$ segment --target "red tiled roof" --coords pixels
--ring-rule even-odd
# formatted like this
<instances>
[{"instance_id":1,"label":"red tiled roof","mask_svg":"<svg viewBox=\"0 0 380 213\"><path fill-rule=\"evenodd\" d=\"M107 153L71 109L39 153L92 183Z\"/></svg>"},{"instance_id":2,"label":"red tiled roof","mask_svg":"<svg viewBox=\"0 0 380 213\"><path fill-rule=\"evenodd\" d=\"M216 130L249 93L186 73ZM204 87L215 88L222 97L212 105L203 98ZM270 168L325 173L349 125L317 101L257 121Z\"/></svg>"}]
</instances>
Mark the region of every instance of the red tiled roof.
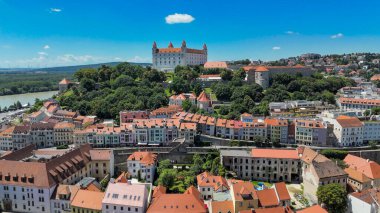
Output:
<instances>
[{"instance_id":1,"label":"red tiled roof","mask_svg":"<svg viewBox=\"0 0 380 213\"><path fill-rule=\"evenodd\" d=\"M288 159L299 159L298 151L296 149L292 150L282 149L262 149L254 148L253 150L252 148L251 156L255 158L269 158Z\"/></svg>"},{"instance_id":2,"label":"red tiled roof","mask_svg":"<svg viewBox=\"0 0 380 213\"><path fill-rule=\"evenodd\" d=\"M362 105L363 105L380 106L380 100L378 99L366 99L350 98L340 97L339 100L340 103Z\"/></svg>"},{"instance_id":3,"label":"red tiled roof","mask_svg":"<svg viewBox=\"0 0 380 213\"><path fill-rule=\"evenodd\" d=\"M233 201L229 200L225 201L212 201L211 205L212 211L213 212L217 213L222 212L234 212L234 208Z\"/></svg>"},{"instance_id":4,"label":"red tiled roof","mask_svg":"<svg viewBox=\"0 0 380 213\"><path fill-rule=\"evenodd\" d=\"M91 160L108 161L111 159L112 151L110 150L90 150L90 152Z\"/></svg>"},{"instance_id":5,"label":"red tiled roof","mask_svg":"<svg viewBox=\"0 0 380 213\"><path fill-rule=\"evenodd\" d=\"M268 125L275 126L288 126L288 121L283 119L271 118L267 118L263 121Z\"/></svg>"},{"instance_id":6,"label":"red tiled roof","mask_svg":"<svg viewBox=\"0 0 380 213\"><path fill-rule=\"evenodd\" d=\"M373 81L380 81L380 74L374 74L376 75L372 76L370 80Z\"/></svg>"},{"instance_id":7,"label":"red tiled roof","mask_svg":"<svg viewBox=\"0 0 380 213\"><path fill-rule=\"evenodd\" d=\"M256 68L255 71L258 72L268 72L269 71L266 67L262 66L260 66Z\"/></svg>"}]
</instances>

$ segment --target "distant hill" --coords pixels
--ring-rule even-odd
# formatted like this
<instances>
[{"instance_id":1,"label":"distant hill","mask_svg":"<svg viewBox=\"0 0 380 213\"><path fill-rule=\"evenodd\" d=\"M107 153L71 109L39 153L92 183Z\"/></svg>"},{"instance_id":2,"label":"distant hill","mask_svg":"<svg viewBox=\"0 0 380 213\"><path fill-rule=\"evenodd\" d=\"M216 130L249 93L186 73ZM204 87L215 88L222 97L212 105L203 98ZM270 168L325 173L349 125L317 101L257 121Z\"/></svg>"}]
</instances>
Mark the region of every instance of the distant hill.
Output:
<instances>
[{"instance_id":1,"label":"distant hill","mask_svg":"<svg viewBox=\"0 0 380 213\"><path fill-rule=\"evenodd\" d=\"M102 63L85 65L67 66L58 67L40 68L0 68L0 72L60 72L73 73L80 69L85 68L97 68L103 65L111 66L115 66L123 62L108 62L106 63ZM148 63L130 63L132 64L144 66L149 66L152 64Z\"/></svg>"}]
</instances>

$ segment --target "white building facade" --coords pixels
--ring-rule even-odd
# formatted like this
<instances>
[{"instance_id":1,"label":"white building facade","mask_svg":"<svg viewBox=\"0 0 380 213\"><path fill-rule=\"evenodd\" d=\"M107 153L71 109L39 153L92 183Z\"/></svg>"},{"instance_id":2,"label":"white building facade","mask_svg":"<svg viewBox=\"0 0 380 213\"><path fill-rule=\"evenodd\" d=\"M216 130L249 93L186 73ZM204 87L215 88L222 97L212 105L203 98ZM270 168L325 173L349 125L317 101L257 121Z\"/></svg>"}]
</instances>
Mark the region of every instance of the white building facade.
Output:
<instances>
[{"instance_id":1,"label":"white building facade","mask_svg":"<svg viewBox=\"0 0 380 213\"><path fill-rule=\"evenodd\" d=\"M157 48L156 42L154 42L152 50L152 58L153 68L162 71L173 71L176 66L198 65L202 65L207 62L207 58L208 52L206 44L203 45L203 49L193 49L187 48L185 40L180 48L174 48L173 44L170 42L168 48Z\"/></svg>"}]
</instances>

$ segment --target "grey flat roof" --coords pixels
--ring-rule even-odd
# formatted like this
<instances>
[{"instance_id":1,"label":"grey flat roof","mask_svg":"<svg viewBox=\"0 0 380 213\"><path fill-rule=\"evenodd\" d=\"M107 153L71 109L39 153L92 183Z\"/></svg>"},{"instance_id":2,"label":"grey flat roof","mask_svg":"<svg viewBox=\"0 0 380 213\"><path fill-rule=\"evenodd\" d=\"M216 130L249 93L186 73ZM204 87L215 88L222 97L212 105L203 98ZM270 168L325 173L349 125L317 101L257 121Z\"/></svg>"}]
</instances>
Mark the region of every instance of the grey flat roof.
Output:
<instances>
[{"instance_id":1,"label":"grey flat roof","mask_svg":"<svg viewBox=\"0 0 380 213\"><path fill-rule=\"evenodd\" d=\"M224 156L241 157L250 157L251 155L251 151L245 150L220 150L221 155Z\"/></svg>"}]
</instances>

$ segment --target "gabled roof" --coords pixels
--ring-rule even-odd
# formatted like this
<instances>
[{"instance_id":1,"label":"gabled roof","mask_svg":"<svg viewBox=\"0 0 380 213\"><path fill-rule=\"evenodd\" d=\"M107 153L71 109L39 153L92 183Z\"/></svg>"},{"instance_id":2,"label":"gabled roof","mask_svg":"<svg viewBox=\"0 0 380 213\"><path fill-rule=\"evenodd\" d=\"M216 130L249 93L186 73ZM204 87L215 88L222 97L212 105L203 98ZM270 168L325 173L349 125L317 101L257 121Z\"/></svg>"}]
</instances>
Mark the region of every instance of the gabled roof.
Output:
<instances>
[{"instance_id":1,"label":"gabled roof","mask_svg":"<svg viewBox=\"0 0 380 213\"><path fill-rule=\"evenodd\" d=\"M166 187L160 185L156 187L155 187L153 191L152 196L154 198L156 198L163 194L166 194L166 189L167 191Z\"/></svg>"},{"instance_id":2,"label":"gabled roof","mask_svg":"<svg viewBox=\"0 0 380 213\"><path fill-rule=\"evenodd\" d=\"M198 198L201 198L201 193L197 190L199 189L195 188L192 184L184 193L185 194L189 194L193 195Z\"/></svg>"},{"instance_id":3,"label":"gabled roof","mask_svg":"<svg viewBox=\"0 0 380 213\"><path fill-rule=\"evenodd\" d=\"M235 200L240 201L246 200L247 198L251 200L256 199L257 199L257 195L253 185L251 182L245 181L233 181L235 182L231 182L231 184L233 191L233 193L235 194L231 195L235 197ZM245 194L242 194L243 193Z\"/></svg>"},{"instance_id":4,"label":"gabled roof","mask_svg":"<svg viewBox=\"0 0 380 213\"><path fill-rule=\"evenodd\" d=\"M274 186L276 190L277 194L279 198L279 200L283 201L286 200L290 200L291 198L284 182L278 182L280 183L275 183Z\"/></svg>"},{"instance_id":5,"label":"gabled roof","mask_svg":"<svg viewBox=\"0 0 380 213\"><path fill-rule=\"evenodd\" d=\"M234 212L234 208L233 201L229 200L225 201L213 201L211 202L211 206L212 212L218 213L221 212Z\"/></svg>"},{"instance_id":6,"label":"gabled roof","mask_svg":"<svg viewBox=\"0 0 380 213\"><path fill-rule=\"evenodd\" d=\"M380 189L374 188L376 189L370 189L364 190L360 192L354 192L350 194L348 195L350 195L357 198L358 199L369 204L373 204L373 203L377 204L378 207L380 207Z\"/></svg>"},{"instance_id":7,"label":"gabled roof","mask_svg":"<svg viewBox=\"0 0 380 213\"><path fill-rule=\"evenodd\" d=\"M197 100L201 102L209 102L210 100L207 96L205 92L203 90L202 93L198 96Z\"/></svg>"},{"instance_id":8,"label":"gabled roof","mask_svg":"<svg viewBox=\"0 0 380 213\"><path fill-rule=\"evenodd\" d=\"M90 152L91 160L100 161L109 161L111 159L112 151L110 150L90 150Z\"/></svg>"},{"instance_id":9,"label":"gabled roof","mask_svg":"<svg viewBox=\"0 0 380 213\"><path fill-rule=\"evenodd\" d=\"M354 169L359 172L363 174L369 178L374 179L379 179L380 177L380 165L373 161L368 160L349 154L345 157L344 161L350 168Z\"/></svg>"},{"instance_id":10,"label":"gabled roof","mask_svg":"<svg viewBox=\"0 0 380 213\"><path fill-rule=\"evenodd\" d=\"M256 192L259 200L259 205L262 207L266 207L277 206L279 203L279 201L277 197L276 193L274 189L263 189L265 190L260 190Z\"/></svg>"},{"instance_id":11,"label":"gabled roof","mask_svg":"<svg viewBox=\"0 0 380 213\"><path fill-rule=\"evenodd\" d=\"M269 71L266 67L262 66L260 66L256 68L255 71L258 72L268 72Z\"/></svg>"},{"instance_id":12,"label":"gabled roof","mask_svg":"<svg viewBox=\"0 0 380 213\"><path fill-rule=\"evenodd\" d=\"M297 211L297 213L328 213L327 211L320 206L319 205L315 205L310 207L309 207L302 210Z\"/></svg>"},{"instance_id":13,"label":"gabled roof","mask_svg":"<svg viewBox=\"0 0 380 213\"><path fill-rule=\"evenodd\" d=\"M59 82L59 84L64 85L70 84L72 82L70 81L65 78Z\"/></svg>"},{"instance_id":14,"label":"gabled roof","mask_svg":"<svg viewBox=\"0 0 380 213\"><path fill-rule=\"evenodd\" d=\"M344 128L361 127L363 126L363 123L356 117L352 117L341 115L336 118L336 121Z\"/></svg>"},{"instance_id":15,"label":"gabled roof","mask_svg":"<svg viewBox=\"0 0 380 213\"><path fill-rule=\"evenodd\" d=\"M349 178L353 179L361 183L364 183L369 182L372 180L369 178L361 172L358 171L354 169L349 167L348 169L347 167L344 171L348 174Z\"/></svg>"},{"instance_id":16,"label":"gabled roof","mask_svg":"<svg viewBox=\"0 0 380 213\"><path fill-rule=\"evenodd\" d=\"M96 191L84 190L80 189L82 190L79 190L71 202L71 206L88 209L97 210L102 210L102 201L104 197L105 193Z\"/></svg>"},{"instance_id":17,"label":"gabled roof","mask_svg":"<svg viewBox=\"0 0 380 213\"><path fill-rule=\"evenodd\" d=\"M128 160L135 161L141 161L139 162L145 165L151 165L155 163L157 159L157 155L151 152L133 152L128 158Z\"/></svg>"},{"instance_id":18,"label":"gabled roof","mask_svg":"<svg viewBox=\"0 0 380 213\"><path fill-rule=\"evenodd\" d=\"M224 188L229 189L228 183L224 177L211 175L210 173L206 171L198 175L197 176L197 182L198 186L203 187L212 187L214 190L215 191L219 190L222 187L226 187Z\"/></svg>"},{"instance_id":19,"label":"gabled roof","mask_svg":"<svg viewBox=\"0 0 380 213\"><path fill-rule=\"evenodd\" d=\"M188 213L206 213L207 211L203 202L196 194L190 193L185 193L183 194L162 194L159 196L154 198L150 206L147 211L147 213L177 213L181 212ZM194 190L189 190L192 191Z\"/></svg>"}]
</instances>

